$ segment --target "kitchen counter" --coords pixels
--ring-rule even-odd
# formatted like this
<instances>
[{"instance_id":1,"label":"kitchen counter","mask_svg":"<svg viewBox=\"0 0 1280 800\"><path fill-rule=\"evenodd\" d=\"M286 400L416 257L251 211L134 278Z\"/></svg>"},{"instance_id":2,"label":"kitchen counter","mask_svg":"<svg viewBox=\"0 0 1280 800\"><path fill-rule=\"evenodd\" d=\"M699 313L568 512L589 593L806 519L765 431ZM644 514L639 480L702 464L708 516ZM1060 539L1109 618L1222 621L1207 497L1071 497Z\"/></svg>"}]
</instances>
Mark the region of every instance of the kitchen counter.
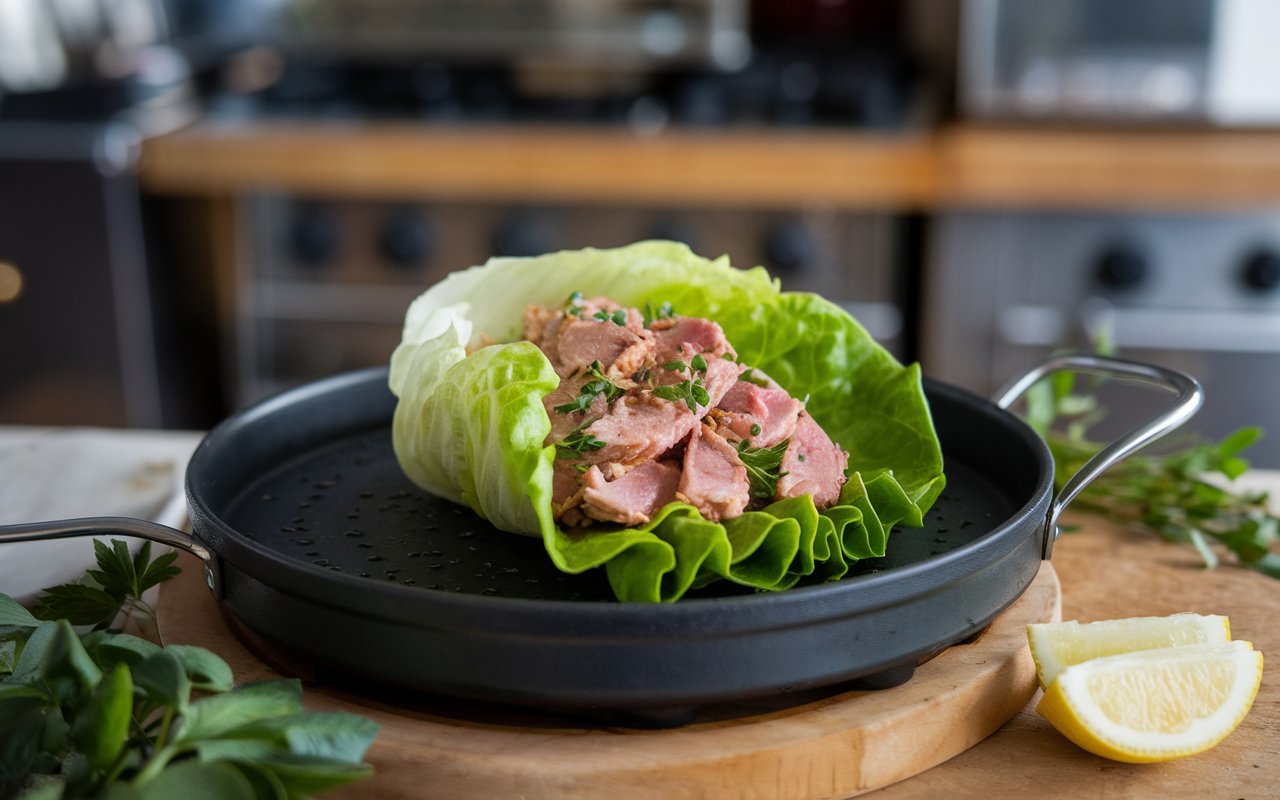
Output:
<instances>
[{"instance_id":1,"label":"kitchen counter","mask_svg":"<svg viewBox=\"0 0 1280 800\"><path fill-rule=\"evenodd\" d=\"M1275 798L1280 777L1280 682L1269 664L1253 709L1238 729L1218 747L1199 756L1159 765L1125 765L1098 758L1076 748L1033 712L1035 700L986 740L947 762L869 796L888 799L944 796L958 798L1033 796L1040 798ZM1153 535L1126 530L1091 516L1068 515L1067 523L1081 526L1077 532L1062 534L1052 560L1061 581L1063 618L1086 620L1190 611L1230 615L1234 637L1250 640L1273 661L1280 657L1280 582L1231 565L1205 571L1192 548L1166 543ZM342 797L414 797L408 789L433 780L431 775L415 773L413 754L374 747L368 756L380 772L368 783L359 783L333 794ZM163 443L180 468L198 439L197 435L98 431L92 438L112 440L116 454L137 453L140 462L152 457L146 448ZM263 669L238 646L225 654L242 680L259 675ZM0 427L0 454L33 438L31 430ZM1240 479L1252 487L1280 489L1280 472L1255 472ZM213 603L196 584L190 599ZM20 469L18 460L0 461L0 471ZM180 596L161 591L160 603L180 601ZM193 575L198 572L193 560L184 556L182 562ZM435 775L442 797L451 788ZM114 513L104 497L101 513ZM44 432L40 436L67 436L66 432ZM739 796L756 796L748 786ZM807 796L793 787L789 796ZM0 484L13 475L0 474ZM213 624L224 625L215 614Z\"/></svg>"}]
</instances>

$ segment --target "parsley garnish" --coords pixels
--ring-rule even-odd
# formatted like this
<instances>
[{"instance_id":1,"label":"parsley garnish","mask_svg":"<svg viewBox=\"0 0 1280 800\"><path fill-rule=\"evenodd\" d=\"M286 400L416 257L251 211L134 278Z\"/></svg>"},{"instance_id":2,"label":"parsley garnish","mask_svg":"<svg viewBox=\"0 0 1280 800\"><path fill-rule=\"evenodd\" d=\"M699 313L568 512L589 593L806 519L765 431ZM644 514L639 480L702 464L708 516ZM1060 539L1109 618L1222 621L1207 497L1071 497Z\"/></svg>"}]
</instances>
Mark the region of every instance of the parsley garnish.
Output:
<instances>
[{"instance_id":1,"label":"parsley garnish","mask_svg":"<svg viewBox=\"0 0 1280 800\"><path fill-rule=\"evenodd\" d=\"M690 360L690 366L695 370L706 372L707 368L707 363L701 354L697 354Z\"/></svg>"},{"instance_id":2,"label":"parsley garnish","mask_svg":"<svg viewBox=\"0 0 1280 800\"><path fill-rule=\"evenodd\" d=\"M4 754L0 758L0 795L59 798L229 796L220 788L237 783L236 796L303 797L371 774L373 769L361 761L379 726L346 712L305 712L300 684L296 679L269 680L237 687L229 664L207 649L182 645L161 646L138 636L106 630L78 633L72 626L79 617L86 626L101 613L104 627L121 604L114 595L136 601L142 591L177 574L172 552L151 560L148 544L134 556L122 540L94 544L99 567L68 587L99 590L101 597L48 590L33 614L0 593L0 716ZM36 614L62 615L41 621Z\"/></svg>"},{"instance_id":3,"label":"parsley garnish","mask_svg":"<svg viewBox=\"0 0 1280 800\"><path fill-rule=\"evenodd\" d=\"M151 542L145 541L135 556L123 540L113 539L110 547L95 538L93 542L98 569L87 570L85 580L46 588L33 611L37 618L47 620L67 619L72 625L92 625L96 631L107 628L123 609L154 621L155 611L142 600L143 594L152 587L177 575L179 571L173 564L177 557L177 552L167 552L151 560Z\"/></svg>"},{"instance_id":4,"label":"parsley garnish","mask_svg":"<svg viewBox=\"0 0 1280 800\"><path fill-rule=\"evenodd\" d=\"M584 385L573 401L553 407L555 411L562 413L570 413L580 411L586 411L595 397L603 394L608 402L612 403L624 395L625 391L613 383L603 372L599 361L593 361L586 374L596 379Z\"/></svg>"},{"instance_id":5,"label":"parsley garnish","mask_svg":"<svg viewBox=\"0 0 1280 800\"><path fill-rule=\"evenodd\" d=\"M698 405L710 405L710 396L698 377L692 380L686 380L676 384L657 387L653 389L653 396L672 401L683 401L691 411L696 412Z\"/></svg>"},{"instance_id":6,"label":"parsley garnish","mask_svg":"<svg viewBox=\"0 0 1280 800\"><path fill-rule=\"evenodd\" d=\"M653 321L660 319L673 318L675 315L671 302L663 302L655 309L652 304L647 302L643 309L644 326L649 327Z\"/></svg>"},{"instance_id":7,"label":"parsley garnish","mask_svg":"<svg viewBox=\"0 0 1280 800\"><path fill-rule=\"evenodd\" d=\"M789 473L780 471L783 456L789 445L790 439L785 440L769 448L752 448L748 439L744 439L738 442L737 451L740 459L747 471L751 496L763 499L771 498L775 495L778 480Z\"/></svg>"},{"instance_id":8,"label":"parsley garnish","mask_svg":"<svg viewBox=\"0 0 1280 800\"><path fill-rule=\"evenodd\" d=\"M668 362L662 365L663 369L669 371L678 371L686 369L687 365L682 361L677 359Z\"/></svg>"},{"instance_id":9,"label":"parsley garnish","mask_svg":"<svg viewBox=\"0 0 1280 800\"><path fill-rule=\"evenodd\" d=\"M582 453L601 449L606 445L604 441L584 431L591 421L585 421L561 441L556 444L557 452L557 457L571 458Z\"/></svg>"},{"instance_id":10,"label":"parsley garnish","mask_svg":"<svg viewBox=\"0 0 1280 800\"><path fill-rule=\"evenodd\" d=\"M612 313L602 310L593 314L593 318L602 322L611 321L620 327L625 326L627 319L627 315L625 309L619 309Z\"/></svg>"}]
</instances>

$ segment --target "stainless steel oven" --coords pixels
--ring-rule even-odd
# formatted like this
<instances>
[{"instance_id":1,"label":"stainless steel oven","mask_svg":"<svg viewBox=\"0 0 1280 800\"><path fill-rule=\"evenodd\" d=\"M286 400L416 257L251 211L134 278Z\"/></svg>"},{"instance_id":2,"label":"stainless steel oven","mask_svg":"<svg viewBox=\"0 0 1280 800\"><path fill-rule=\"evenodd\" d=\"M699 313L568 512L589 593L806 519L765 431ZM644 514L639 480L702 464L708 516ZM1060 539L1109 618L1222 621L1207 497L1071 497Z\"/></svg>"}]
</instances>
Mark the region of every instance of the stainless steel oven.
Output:
<instances>
[{"instance_id":1,"label":"stainless steel oven","mask_svg":"<svg viewBox=\"0 0 1280 800\"><path fill-rule=\"evenodd\" d=\"M1018 0L965 0L962 8L960 100L966 114L973 118L1037 119L1216 124L1229 126L1273 125L1280 120L1280 85L1273 79L1280 67L1280 50L1274 44L1280 24L1280 4L1267 0L1059 0L1047 4Z\"/></svg>"},{"instance_id":2,"label":"stainless steel oven","mask_svg":"<svg viewBox=\"0 0 1280 800\"><path fill-rule=\"evenodd\" d=\"M288 196L262 193L242 205L242 229L248 231L247 256L239 265L236 283L235 344L231 367L238 405L290 385L351 368L385 363L400 337L404 311L412 299L449 272L484 262L491 255L531 255L558 249L617 246L647 238L679 239L709 258L727 253L737 266L767 265L787 289L815 291L849 309L882 342L901 356L906 346L907 324L902 298L909 291L899 263L902 222L889 215L841 212L825 208L780 210L588 205L525 206L432 199L413 201Z\"/></svg>"},{"instance_id":3,"label":"stainless steel oven","mask_svg":"<svg viewBox=\"0 0 1280 800\"><path fill-rule=\"evenodd\" d=\"M1086 346L1090 333L1108 330L1122 354L1184 370L1205 382L1207 402L1187 428L1217 438L1243 425L1259 425L1271 434L1246 453L1257 466L1280 467L1280 210L1226 214L1187 214L1003 212L953 212L937 218L926 272L921 347L925 372L987 394L1061 346ZM1108 389L1114 426L1149 410L1147 393Z\"/></svg>"}]
</instances>

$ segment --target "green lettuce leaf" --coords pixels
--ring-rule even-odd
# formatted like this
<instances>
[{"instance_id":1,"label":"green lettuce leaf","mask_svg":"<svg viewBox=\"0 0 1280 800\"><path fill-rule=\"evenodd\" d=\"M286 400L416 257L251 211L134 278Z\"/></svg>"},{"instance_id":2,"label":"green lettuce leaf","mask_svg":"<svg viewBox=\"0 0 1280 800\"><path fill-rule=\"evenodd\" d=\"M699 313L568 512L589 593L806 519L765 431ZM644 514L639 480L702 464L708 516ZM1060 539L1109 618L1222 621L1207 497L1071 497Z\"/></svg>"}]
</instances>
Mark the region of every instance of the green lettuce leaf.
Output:
<instances>
[{"instance_id":1,"label":"green lettuce leaf","mask_svg":"<svg viewBox=\"0 0 1280 800\"><path fill-rule=\"evenodd\" d=\"M620 248L567 251L531 258L499 258L450 276L418 297L408 309L402 342L391 358L390 387L399 399L392 429L397 458L410 479L430 492L467 505L502 530L541 537L556 567L570 574L604 566L616 596L623 601L670 602L692 589L723 579L761 590L783 590L803 581L839 579L857 559L883 556L889 531L896 525L918 526L945 484L941 452L921 385L918 365L902 366L842 309L810 293L783 293L763 269L737 270L724 258L707 261L676 242L643 242ZM526 304L559 305L573 291L606 296L631 307L670 302L679 314L717 320L743 363L762 369L796 397L808 397L807 410L832 438L849 452L851 476L836 506L819 513L809 497L787 499L720 524L703 519L692 506L672 502L644 526L620 530L564 531L554 524L551 507L554 446L543 446L551 425L540 400L560 382L546 357L532 344L520 341Z\"/></svg>"}]
</instances>

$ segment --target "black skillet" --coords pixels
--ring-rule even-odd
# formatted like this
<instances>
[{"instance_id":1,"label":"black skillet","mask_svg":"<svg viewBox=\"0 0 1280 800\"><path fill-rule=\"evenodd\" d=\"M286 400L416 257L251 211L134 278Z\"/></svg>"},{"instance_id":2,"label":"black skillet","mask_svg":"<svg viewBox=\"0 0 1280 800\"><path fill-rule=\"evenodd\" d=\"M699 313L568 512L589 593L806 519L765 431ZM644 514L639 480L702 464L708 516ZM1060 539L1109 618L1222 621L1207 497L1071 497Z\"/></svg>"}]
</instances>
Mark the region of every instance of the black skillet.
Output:
<instances>
[{"instance_id":1,"label":"black skillet","mask_svg":"<svg viewBox=\"0 0 1280 800\"><path fill-rule=\"evenodd\" d=\"M884 558L861 561L844 580L772 593L746 593L725 582L671 605L617 604L599 570L572 577L552 568L540 540L497 531L468 510L426 494L403 477L391 449L389 427L395 404L382 369L343 374L286 392L231 417L208 434L189 461L186 485L193 535L141 520L103 518L0 527L0 542L106 533L140 536L173 545L202 558L209 587L227 611L262 638L337 671L389 687L559 709L664 710L781 693L878 676L886 682L906 679L920 660L979 631L1026 590L1057 536L1057 518L1068 502L1107 466L1188 420L1203 400L1196 380L1159 367L1092 356L1055 357L1015 383L994 403L947 385L926 381L926 391L945 457L948 487L928 515L925 528L895 530ZM1166 389L1178 395L1174 408L1108 446L1054 497L1053 463L1045 442L1006 408L1037 379L1057 370L1098 373Z\"/></svg>"}]
</instances>

